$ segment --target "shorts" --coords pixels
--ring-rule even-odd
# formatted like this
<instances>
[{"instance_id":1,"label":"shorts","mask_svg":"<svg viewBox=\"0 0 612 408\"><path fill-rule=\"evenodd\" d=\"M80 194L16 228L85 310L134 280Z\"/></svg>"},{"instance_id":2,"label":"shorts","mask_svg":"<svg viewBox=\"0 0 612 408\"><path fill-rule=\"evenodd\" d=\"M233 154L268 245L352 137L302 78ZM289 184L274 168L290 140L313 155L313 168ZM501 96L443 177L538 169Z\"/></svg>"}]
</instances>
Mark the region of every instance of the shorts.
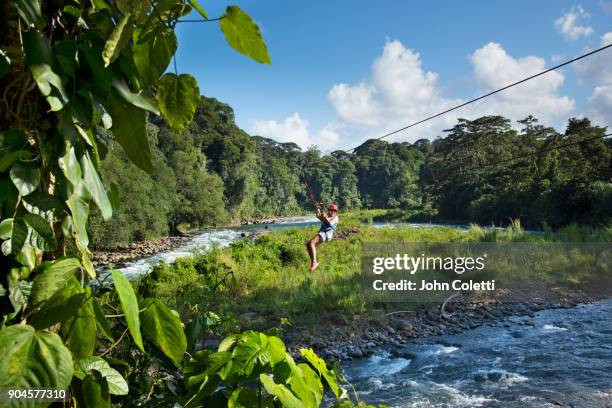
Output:
<instances>
[{"instance_id":1,"label":"shorts","mask_svg":"<svg viewBox=\"0 0 612 408\"><path fill-rule=\"evenodd\" d=\"M333 230L329 230L331 231L320 231L318 234L319 237L321 237L322 241L325 242L332 240L333 236Z\"/></svg>"}]
</instances>

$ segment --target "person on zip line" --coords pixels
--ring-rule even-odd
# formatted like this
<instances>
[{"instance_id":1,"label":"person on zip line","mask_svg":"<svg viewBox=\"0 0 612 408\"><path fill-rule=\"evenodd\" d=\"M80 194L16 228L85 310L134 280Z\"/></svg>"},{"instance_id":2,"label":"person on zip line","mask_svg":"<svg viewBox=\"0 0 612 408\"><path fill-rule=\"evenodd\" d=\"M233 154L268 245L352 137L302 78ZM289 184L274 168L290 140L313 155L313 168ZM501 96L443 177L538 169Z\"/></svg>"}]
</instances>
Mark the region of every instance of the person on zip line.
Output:
<instances>
[{"instance_id":1,"label":"person on zip line","mask_svg":"<svg viewBox=\"0 0 612 408\"><path fill-rule=\"evenodd\" d=\"M330 241L333 237L333 234L337 227L339 220L338 215L338 208L336 204L332 204L328 207L327 214L322 213L320 204L316 206L316 216L321 222L321 226L317 235L308 241L306 245L311 261L309 270L313 271L318 267L317 258L317 246L324 242Z\"/></svg>"}]
</instances>

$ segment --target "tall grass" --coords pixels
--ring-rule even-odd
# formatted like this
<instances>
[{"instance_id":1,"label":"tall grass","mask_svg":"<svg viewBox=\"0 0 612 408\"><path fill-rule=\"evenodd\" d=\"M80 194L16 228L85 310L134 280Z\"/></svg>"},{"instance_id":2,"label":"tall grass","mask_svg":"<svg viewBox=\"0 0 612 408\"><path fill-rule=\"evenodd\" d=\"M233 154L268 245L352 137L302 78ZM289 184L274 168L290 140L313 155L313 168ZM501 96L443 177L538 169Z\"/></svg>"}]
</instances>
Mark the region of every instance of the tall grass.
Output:
<instances>
[{"instance_id":1,"label":"tall grass","mask_svg":"<svg viewBox=\"0 0 612 408\"><path fill-rule=\"evenodd\" d=\"M277 325L283 317L299 325L315 325L320 319L349 317L372 312L372 308L384 309L386 305L366 305L362 295L360 268L360 246L367 242L511 242L515 241L530 242L568 242L612 241L612 228L598 229L571 226L555 232L547 230L539 234L525 234L519 222L514 222L505 230L472 226L467 231L454 228L413 228L404 226L381 228L361 224L358 218L350 218L343 222L342 228L357 229L361 231L344 240L333 240L320 246L318 250L319 268L312 272L308 270L309 260L305 247L306 241L317 233L316 227L278 231L259 236L253 243L243 239L224 249L216 249L207 254L176 261L173 265L159 265L141 285L148 295L159 297L183 313L189 313L189 305L199 304L199 310L212 310L236 315L242 327L260 329Z\"/></svg>"}]
</instances>

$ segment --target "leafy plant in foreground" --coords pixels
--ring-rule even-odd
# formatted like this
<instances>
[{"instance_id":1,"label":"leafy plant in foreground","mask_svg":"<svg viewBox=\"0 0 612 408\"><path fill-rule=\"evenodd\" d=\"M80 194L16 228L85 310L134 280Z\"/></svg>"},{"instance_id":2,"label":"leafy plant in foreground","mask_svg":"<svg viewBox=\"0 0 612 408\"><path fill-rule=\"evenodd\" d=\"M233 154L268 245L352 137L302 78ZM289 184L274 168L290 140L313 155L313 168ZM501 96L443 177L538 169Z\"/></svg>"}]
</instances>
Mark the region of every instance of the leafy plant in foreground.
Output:
<instances>
[{"instance_id":1,"label":"leafy plant in foreground","mask_svg":"<svg viewBox=\"0 0 612 408\"><path fill-rule=\"evenodd\" d=\"M188 344L179 316L157 299L138 299L129 281L120 273L112 272L114 301L101 303L97 290L89 284L98 277L92 261L87 230L91 204L95 204L106 221L112 216L112 204L120 200L113 185L107 189L100 176L100 161L104 158L111 140L119 144L133 163L151 173L153 169L145 126L147 111L161 116L171 126L181 132L192 119L200 96L196 80L188 74L164 73L178 46L174 28L180 18L195 9L205 21L208 17L196 0L155 0L142 2L133 0L66 0L62 1L16 0L1 3L0 24L3 34L0 44L0 171L1 238L0 311L0 388L70 388L72 406L107 407L131 388L117 368L122 362L103 358L116 347L127 346L135 356L159 352L180 371ZM230 46L261 63L270 63L268 53L255 22L238 7L229 5L219 24ZM233 361L255 367L248 350L253 348L250 341L237 340ZM288 394L268 376L262 381L269 391L268 401L282 401ZM204 376L210 366L189 367L191 376ZM266 340L276 345L270 358L280 363L278 340ZM19 406L38 405L33 400L8 401ZM243 391L235 400L242 401L250 391ZM261 363L265 353L256 353Z\"/></svg>"}]
</instances>

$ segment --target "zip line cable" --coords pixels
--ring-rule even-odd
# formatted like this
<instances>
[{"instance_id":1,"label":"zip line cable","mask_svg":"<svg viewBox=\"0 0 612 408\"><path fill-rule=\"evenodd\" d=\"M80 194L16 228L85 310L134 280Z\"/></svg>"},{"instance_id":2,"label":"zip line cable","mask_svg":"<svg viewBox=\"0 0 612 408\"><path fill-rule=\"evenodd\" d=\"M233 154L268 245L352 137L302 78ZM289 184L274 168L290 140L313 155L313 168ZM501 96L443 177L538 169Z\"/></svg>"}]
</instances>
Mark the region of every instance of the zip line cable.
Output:
<instances>
[{"instance_id":1,"label":"zip line cable","mask_svg":"<svg viewBox=\"0 0 612 408\"><path fill-rule=\"evenodd\" d=\"M374 140L380 140L408 129L435 118L473 103L520 84L570 64L612 47L612 44L608 44L597 49L557 65L541 72L525 78L488 93L475 98L423 119L373 139ZM352 152L360 146L356 146L344 152L348 153Z\"/></svg>"}]
</instances>

